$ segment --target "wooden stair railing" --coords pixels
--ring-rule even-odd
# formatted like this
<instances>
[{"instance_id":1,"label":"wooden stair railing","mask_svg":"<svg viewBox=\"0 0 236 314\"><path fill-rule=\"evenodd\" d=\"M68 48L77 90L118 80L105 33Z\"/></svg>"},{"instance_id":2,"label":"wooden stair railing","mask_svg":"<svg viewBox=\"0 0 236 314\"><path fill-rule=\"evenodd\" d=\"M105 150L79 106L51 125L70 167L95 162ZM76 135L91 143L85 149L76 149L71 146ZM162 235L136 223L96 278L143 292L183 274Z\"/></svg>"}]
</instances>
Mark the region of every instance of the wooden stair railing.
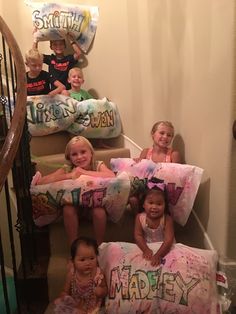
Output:
<instances>
[{"instance_id":1,"label":"wooden stair railing","mask_svg":"<svg viewBox=\"0 0 236 314\"><path fill-rule=\"evenodd\" d=\"M37 228L34 224L32 214L32 205L30 193L30 184L32 179L33 171L30 153L30 136L28 129L26 115L27 96L26 89L26 78L25 65L19 48L11 32L0 15L0 30L1 34L0 41L0 197L4 204L0 203L0 293L4 300L3 305L0 297L0 313L13 314L12 305L14 302L14 313L21 314L43 314L48 303L47 274L47 269L50 251L47 228ZM10 279L14 279L14 292L15 300L12 301L8 293L9 283L5 268L8 270L9 266L12 273ZM5 224L2 223L4 217Z\"/></svg>"},{"instance_id":2,"label":"wooden stair railing","mask_svg":"<svg viewBox=\"0 0 236 314\"><path fill-rule=\"evenodd\" d=\"M0 191L1 191L6 180L8 174L13 165L13 161L16 155L20 141L25 121L26 109L26 81L24 60L23 59L19 48L11 32L0 15L0 30L3 37L7 43L15 63L17 88L16 95L16 103L12 119L10 128L7 134L3 145L0 152Z\"/></svg>"}]
</instances>

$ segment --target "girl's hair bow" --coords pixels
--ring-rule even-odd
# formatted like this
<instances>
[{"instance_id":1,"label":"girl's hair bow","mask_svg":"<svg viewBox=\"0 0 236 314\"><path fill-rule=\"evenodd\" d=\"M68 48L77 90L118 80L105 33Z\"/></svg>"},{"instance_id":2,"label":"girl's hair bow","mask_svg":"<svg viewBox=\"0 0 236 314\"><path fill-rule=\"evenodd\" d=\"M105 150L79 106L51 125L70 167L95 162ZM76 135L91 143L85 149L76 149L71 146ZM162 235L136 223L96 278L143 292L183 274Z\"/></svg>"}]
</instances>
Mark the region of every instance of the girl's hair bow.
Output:
<instances>
[{"instance_id":1,"label":"girl's hair bow","mask_svg":"<svg viewBox=\"0 0 236 314\"><path fill-rule=\"evenodd\" d=\"M162 191L166 190L165 189L165 183L157 183L150 181L147 182L147 187L150 189L152 189L156 187Z\"/></svg>"}]
</instances>

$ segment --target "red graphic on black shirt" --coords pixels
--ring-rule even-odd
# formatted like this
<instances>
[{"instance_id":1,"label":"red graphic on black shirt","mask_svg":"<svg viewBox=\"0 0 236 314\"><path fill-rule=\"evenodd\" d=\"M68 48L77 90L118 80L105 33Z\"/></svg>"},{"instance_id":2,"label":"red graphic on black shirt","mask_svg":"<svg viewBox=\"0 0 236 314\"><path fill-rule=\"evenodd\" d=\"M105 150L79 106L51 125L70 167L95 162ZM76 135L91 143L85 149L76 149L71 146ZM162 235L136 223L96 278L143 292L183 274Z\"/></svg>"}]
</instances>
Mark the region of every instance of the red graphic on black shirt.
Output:
<instances>
[{"instance_id":1,"label":"red graphic on black shirt","mask_svg":"<svg viewBox=\"0 0 236 314\"><path fill-rule=\"evenodd\" d=\"M63 62L65 63L56 63L56 61L54 60L52 60L51 63L54 67L54 69L59 71L63 72L68 70L69 62L70 61Z\"/></svg>"},{"instance_id":2,"label":"red graphic on black shirt","mask_svg":"<svg viewBox=\"0 0 236 314\"><path fill-rule=\"evenodd\" d=\"M37 82L27 83L27 88L28 92L31 92L40 91L44 90L46 82L45 80L41 80Z\"/></svg>"}]
</instances>

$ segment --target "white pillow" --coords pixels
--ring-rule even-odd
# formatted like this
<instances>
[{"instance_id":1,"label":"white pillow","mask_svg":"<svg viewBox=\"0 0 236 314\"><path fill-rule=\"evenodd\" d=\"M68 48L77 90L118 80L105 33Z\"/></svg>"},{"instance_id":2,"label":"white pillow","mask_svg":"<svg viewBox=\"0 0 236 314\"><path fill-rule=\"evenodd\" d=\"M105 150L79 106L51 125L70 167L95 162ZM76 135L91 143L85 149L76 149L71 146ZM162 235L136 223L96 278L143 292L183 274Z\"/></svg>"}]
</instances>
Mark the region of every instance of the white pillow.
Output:
<instances>
[{"instance_id":1,"label":"white pillow","mask_svg":"<svg viewBox=\"0 0 236 314\"><path fill-rule=\"evenodd\" d=\"M114 138L120 135L121 131L121 122L119 113L116 104L109 101L105 98L101 99L89 99L80 102L68 96L60 95L51 96L47 95L39 95L35 96L27 96L27 118L29 130L32 136L42 136L60 131L65 130L76 135L81 135L87 138Z\"/></svg>"},{"instance_id":2,"label":"white pillow","mask_svg":"<svg viewBox=\"0 0 236 314\"><path fill-rule=\"evenodd\" d=\"M124 314L148 313L149 314L163 313L168 314L218 314L218 297L216 283L216 273L217 255L216 251L210 250L203 250L190 247L180 244L175 244L171 250L165 257L163 263L157 267L151 266L150 262L144 259L141 251L135 244L122 242L111 242L102 244L99 249L99 265L104 271L108 285L109 293L106 299L106 313L111 314L115 313ZM162 243L152 243L148 246L156 252Z\"/></svg>"},{"instance_id":3,"label":"white pillow","mask_svg":"<svg viewBox=\"0 0 236 314\"><path fill-rule=\"evenodd\" d=\"M129 194L130 186L130 182L126 173L120 173L117 177L111 178L94 177L82 175L77 179L73 180L65 180L43 185L37 185L37 178L41 175L38 171L32 181L31 187L30 189L33 207L33 217L34 221L37 226L43 226L53 222L61 215L61 207L66 204L73 204L76 206L84 206L89 212L89 208L99 207L103 207L105 208L109 218L114 222L118 222L122 215L125 209Z\"/></svg>"},{"instance_id":4,"label":"white pillow","mask_svg":"<svg viewBox=\"0 0 236 314\"><path fill-rule=\"evenodd\" d=\"M34 41L56 40L65 38L68 32L73 35L73 36L78 43L81 49L86 53L88 50L92 42L96 32L97 25L99 14L97 6L92 6L76 4L72 5L59 3L43 3L27 1L26 2L32 9L32 18L34 30Z\"/></svg>"},{"instance_id":5,"label":"white pillow","mask_svg":"<svg viewBox=\"0 0 236 314\"><path fill-rule=\"evenodd\" d=\"M74 122L78 115L77 107L79 106L79 102L76 100L70 97L62 95L57 95L53 96L47 95L39 95L35 96L27 96L27 118L29 130L32 136L41 136L50 134L65 130Z\"/></svg>"},{"instance_id":6,"label":"white pillow","mask_svg":"<svg viewBox=\"0 0 236 314\"><path fill-rule=\"evenodd\" d=\"M144 159L137 163L133 159L127 158L113 158L111 161L111 169L115 172L125 171L130 176L132 193L144 189L147 181L154 177L165 183L167 192L169 209L174 220L181 225L185 225L191 212L194 202L201 180L203 169L192 165L172 163L155 163L150 160Z\"/></svg>"}]
</instances>

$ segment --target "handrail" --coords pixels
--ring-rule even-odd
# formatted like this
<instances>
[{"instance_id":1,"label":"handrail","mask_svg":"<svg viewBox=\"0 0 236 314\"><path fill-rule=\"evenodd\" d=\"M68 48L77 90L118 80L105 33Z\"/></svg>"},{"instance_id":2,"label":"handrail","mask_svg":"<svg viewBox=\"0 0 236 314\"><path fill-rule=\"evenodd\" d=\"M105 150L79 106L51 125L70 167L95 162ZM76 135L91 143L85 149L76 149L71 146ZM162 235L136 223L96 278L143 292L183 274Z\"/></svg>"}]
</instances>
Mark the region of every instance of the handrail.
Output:
<instances>
[{"instance_id":1,"label":"handrail","mask_svg":"<svg viewBox=\"0 0 236 314\"><path fill-rule=\"evenodd\" d=\"M0 15L0 30L7 43L14 60L16 71L17 92L16 103L13 116L12 118L11 125L6 137L0 153L0 193L2 189L6 179L9 172L12 167L14 159L16 155L19 144L21 137L24 125L26 112L26 100L27 96L26 91L26 82L25 67L22 55L20 50L15 40L13 35Z\"/></svg>"}]
</instances>

